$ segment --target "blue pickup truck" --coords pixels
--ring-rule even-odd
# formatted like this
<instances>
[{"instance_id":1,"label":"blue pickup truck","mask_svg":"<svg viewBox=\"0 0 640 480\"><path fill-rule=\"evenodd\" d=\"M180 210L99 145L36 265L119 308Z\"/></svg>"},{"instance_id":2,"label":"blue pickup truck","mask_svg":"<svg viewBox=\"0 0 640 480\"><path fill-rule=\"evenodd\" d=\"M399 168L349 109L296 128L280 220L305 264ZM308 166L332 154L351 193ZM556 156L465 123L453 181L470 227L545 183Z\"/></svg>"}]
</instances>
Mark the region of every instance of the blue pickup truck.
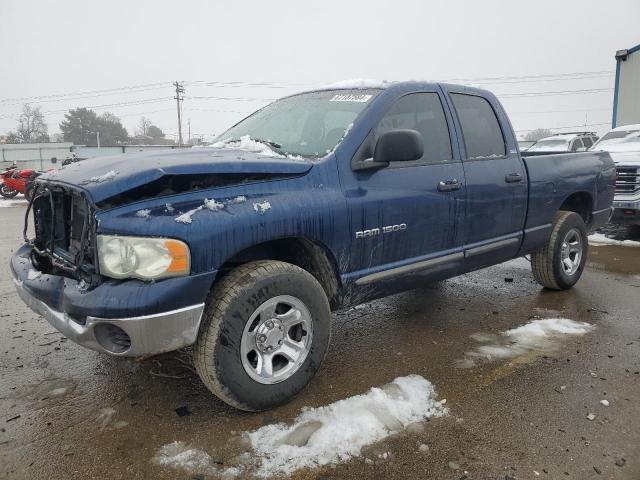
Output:
<instances>
[{"instance_id":1,"label":"blue pickup truck","mask_svg":"<svg viewBox=\"0 0 640 480\"><path fill-rule=\"evenodd\" d=\"M614 163L605 151L523 157L504 109L491 92L456 85L408 82L376 85L343 85L289 96L264 107L223 133L212 147L133 154L87 160L39 177L26 217L25 240L10 262L20 297L68 338L86 347L117 356L146 356L193 345L195 367L206 386L224 401L242 410L259 411L283 403L304 388L320 367L330 341L330 311L530 254L534 278L546 289L570 289L582 275L587 255L588 232L606 223L611 215L615 184Z\"/></svg>"}]
</instances>

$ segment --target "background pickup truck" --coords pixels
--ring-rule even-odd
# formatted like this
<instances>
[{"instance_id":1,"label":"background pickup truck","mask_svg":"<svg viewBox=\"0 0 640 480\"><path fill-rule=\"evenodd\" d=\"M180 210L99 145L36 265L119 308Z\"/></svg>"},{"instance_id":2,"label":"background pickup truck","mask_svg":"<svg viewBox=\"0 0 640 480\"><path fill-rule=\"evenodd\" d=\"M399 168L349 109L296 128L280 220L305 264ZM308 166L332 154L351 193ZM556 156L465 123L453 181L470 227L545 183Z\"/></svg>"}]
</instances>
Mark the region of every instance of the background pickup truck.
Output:
<instances>
[{"instance_id":1,"label":"background pickup truck","mask_svg":"<svg viewBox=\"0 0 640 480\"><path fill-rule=\"evenodd\" d=\"M149 355L193 345L196 369L209 389L227 403L245 410L263 410L282 403L301 390L319 369L330 340L330 310L408 289L529 254L535 279L546 288L561 290L575 285L587 259L587 232L608 222L616 183L613 162L605 151L522 158L510 122L496 97L487 91L452 85L413 82L382 85L343 86L294 95L272 103L223 133L213 147L85 160L39 177L31 205L35 235L16 251L11 266L20 297L70 339L86 347L119 356Z\"/></svg>"}]
</instances>

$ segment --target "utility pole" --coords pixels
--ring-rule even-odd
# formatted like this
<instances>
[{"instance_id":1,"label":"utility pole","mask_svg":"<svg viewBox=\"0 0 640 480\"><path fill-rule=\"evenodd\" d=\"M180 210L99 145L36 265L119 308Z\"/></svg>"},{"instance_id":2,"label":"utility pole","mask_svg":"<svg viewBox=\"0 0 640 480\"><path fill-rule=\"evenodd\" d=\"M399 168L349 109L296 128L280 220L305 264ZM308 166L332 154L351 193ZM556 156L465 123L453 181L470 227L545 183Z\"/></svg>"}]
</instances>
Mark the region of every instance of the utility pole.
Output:
<instances>
[{"instance_id":1,"label":"utility pole","mask_svg":"<svg viewBox=\"0 0 640 480\"><path fill-rule=\"evenodd\" d=\"M100 131L96 132L97 142L97 148L100 149L100 132L98 132Z\"/></svg>"},{"instance_id":2,"label":"utility pole","mask_svg":"<svg viewBox=\"0 0 640 480\"><path fill-rule=\"evenodd\" d=\"M183 100L184 89L183 82L176 81L172 84L175 86L176 96L173 98L176 99L177 108L178 130L178 146L182 147L182 135L181 112L181 103Z\"/></svg>"},{"instance_id":3,"label":"utility pole","mask_svg":"<svg viewBox=\"0 0 640 480\"><path fill-rule=\"evenodd\" d=\"M191 142L191 120L189 117L188 122L188 143L190 146Z\"/></svg>"}]
</instances>

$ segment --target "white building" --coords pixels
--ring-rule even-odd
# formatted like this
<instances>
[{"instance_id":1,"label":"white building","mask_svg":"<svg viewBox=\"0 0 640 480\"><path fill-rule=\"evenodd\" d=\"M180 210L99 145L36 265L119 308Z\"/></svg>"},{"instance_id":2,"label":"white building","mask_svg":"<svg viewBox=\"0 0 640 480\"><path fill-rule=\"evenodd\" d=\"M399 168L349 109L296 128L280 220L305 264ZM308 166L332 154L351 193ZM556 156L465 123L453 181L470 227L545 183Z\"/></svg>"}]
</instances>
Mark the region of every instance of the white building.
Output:
<instances>
[{"instance_id":1,"label":"white building","mask_svg":"<svg viewBox=\"0 0 640 480\"><path fill-rule=\"evenodd\" d=\"M168 145L131 145L96 147L74 145L70 142L56 143L10 144L0 144L0 171L14 164L21 169L30 168L36 170L44 171L54 168L61 168L63 160L70 158L74 153L77 158L83 159L95 157L151 150L173 149L179 147Z\"/></svg>"},{"instance_id":2,"label":"white building","mask_svg":"<svg viewBox=\"0 0 640 480\"><path fill-rule=\"evenodd\" d=\"M640 44L628 49L617 51L615 56L616 60L616 71L612 126L614 127L640 123Z\"/></svg>"}]
</instances>

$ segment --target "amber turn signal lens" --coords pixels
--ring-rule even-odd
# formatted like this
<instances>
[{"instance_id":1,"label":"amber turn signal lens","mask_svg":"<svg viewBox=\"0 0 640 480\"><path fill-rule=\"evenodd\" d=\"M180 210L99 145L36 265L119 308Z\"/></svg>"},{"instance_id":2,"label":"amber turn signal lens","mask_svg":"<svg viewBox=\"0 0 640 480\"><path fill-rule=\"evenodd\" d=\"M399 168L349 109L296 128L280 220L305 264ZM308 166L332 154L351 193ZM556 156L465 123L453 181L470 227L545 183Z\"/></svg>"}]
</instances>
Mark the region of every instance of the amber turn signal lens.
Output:
<instances>
[{"instance_id":1,"label":"amber turn signal lens","mask_svg":"<svg viewBox=\"0 0 640 480\"><path fill-rule=\"evenodd\" d=\"M165 240L165 246L169 252L172 258L172 262L167 269L167 272L176 273L189 274L190 270L190 257L189 250L185 243L177 240Z\"/></svg>"}]
</instances>

